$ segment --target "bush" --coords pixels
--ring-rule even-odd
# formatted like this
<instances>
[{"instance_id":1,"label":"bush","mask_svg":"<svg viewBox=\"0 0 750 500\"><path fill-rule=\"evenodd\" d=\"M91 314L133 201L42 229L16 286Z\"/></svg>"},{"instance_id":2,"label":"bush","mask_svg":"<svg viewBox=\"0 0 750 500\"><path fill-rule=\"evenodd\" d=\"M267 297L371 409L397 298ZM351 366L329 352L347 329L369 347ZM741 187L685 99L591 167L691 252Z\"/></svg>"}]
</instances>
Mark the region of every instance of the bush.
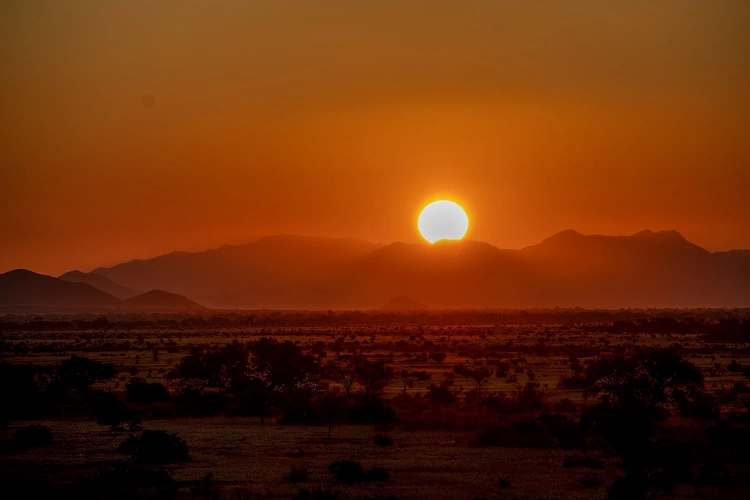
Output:
<instances>
[{"instance_id":1,"label":"bush","mask_svg":"<svg viewBox=\"0 0 750 500\"><path fill-rule=\"evenodd\" d=\"M605 464L602 460L596 457L590 455L586 455L580 459L575 457L566 457L563 461L563 467L567 468L578 467L592 468L599 469L604 468Z\"/></svg>"},{"instance_id":2,"label":"bush","mask_svg":"<svg viewBox=\"0 0 750 500\"><path fill-rule=\"evenodd\" d=\"M385 447L389 447L393 446L394 442L393 438L384 435L379 433L374 436L374 443L378 446Z\"/></svg>"},{"instance_id":3,"label":"bush","mask_svg":"<svg viewBox=\"0 0 750 500\"><path fill-rule=\"evenodd\" d=\"M86 397L86 407L89 414L97 419L97 423L101 425L110 426L114 429L124 426L125 424L133 421L133 417L130 410L126 404L117 399L116 395L109 392L93 390L88 390Z\"/></svg>"},{"instance_id":4,"label":"bush","mask_svg":"<svg viewBox=\"0 0 750 500\"><path fill-rule=\"evenodd\" d=\"M555 445L555 442L545 429L535 422L530 420L512 423L509 427L497 426L490 427L478 436L477 440L470 444L477 446L519 446L542 447L551 447Z\"/></svg>"},{"instance_id":5,"label":"bush","mask_svg":"<svg viewBox=\"0 0 750 500\"><path fill-rule=\"evenodd\" d=\"M159 383L151 383L139 378L134 378L126 385L127 393L127 401L137 403L150 404L167 401L169 400L169 392L163 384Z\"/></svg>"},{"instance_id":6,"label":"bush","mask_svg":"<svg viewBox=\"0 0 750 500\"><path fill-rule=\"evenodd\" d=\"M329 470L333 475L336 481L342 483L352 483L363 482L367 476L361 463L349 460L333 461L328 467Z\"/></svg>"},{"instance_id":7,"label":"bush","mask_svg":"<svg viewBox=\"0 0 750 500\"><path fill-rule=\"evenodd\" d=\"M294 466L290 470L289 475L288 473L287 479L292 482L299 483L306 482L308 479L308 470Z\"/></svg>"},{"instance_id":8,"label":"bush","mask_svg":"<svg viewBox=\"0 0 750 500\"><path fill-rule=\"evenodd\" d=\"M386 482L389 478L389 474L387 470L383 467L374 467L369 469L367 473L367 480L373 482Z\"/></svg>"},{"instance_id":9,"label":"bush","mask_svg":"<svg viewBox=\"0 0 750 500\"><path fill-rule=\"evenodd\" d=\"M432 403L440 405L450 405L455 402L459 391L451 389L449 384L444 382L439 385L433 383L428 386L428 391L425 396Z\"/></svg>"},{"instance_id":10,"label":"bush","mask_svg":"<svg viewBox=\"0 0 750 500\"><path fill-rule=\"evenodd\" d=\"M186 462L191 460L186 442L175 434L164 431L144 431L140 437L131 436L119 446L118 452L133 456L138 460L143 462L165 464L171 463Z\"/></svg>"},{"instance_id":11,"label":"bush","mask_svg":"<svg viewBox=\"0 0 750 500\"><path fill-rule=\"evenodd\" d=\"M214 392L201 393L200 391L186 391L179 395L175 400L175 404L182 414L194 416L211 416L219 414L227 408L228 404L228 400L226 395L222 393Z\"/></svg>"},{"instance_id":12,"label":"bush","mask_svg":"<svg viewBox=\"0 0 750 500\"><path fill-rule=\"evenodd\" d=\"M43 446L51 444L53 441L53 437L51 429L45 426L39 425L30 425L17 429L14 433L12 437L13 442L18 445L23 447L30 448Z\"/></svg>"},{"instance_id":13,"label":"bush","mask_svg":"<svg viewBox=\"0 0 750 500\"><path fill-rule=\"evenodd\" d=\"M321 484L310 489L306 488L300 489L296 495L293 495L292 500L339 500L341 494L340 490L333 489L329 486L323 487Z\"/></svg>"},{"instance_id":14,"label":"bush","mask_svg":"<svg viewBox=\"0 0 750 500\"><path fill-rule=\"evenodd\" d=\"M604 479L600 476L595 474L587 473L582 476L577 480L577 484L580 488L589 489L598 489L604 485Z\"/></svg>"},{"instance_id":15,"label":"bush","mask_svg":"<svg viewBox=\"0 0 750 500\"><path fill-rule=\"evenodd\" d=\"M399 420L394 409L390 407L385 407L381 400L376 399L372 399L367 402L354 405L349 410L347 416L347 423L352 424L357 424L370 425L380 423L387 423L398 424Z\"/></svg>"}]
</instances>

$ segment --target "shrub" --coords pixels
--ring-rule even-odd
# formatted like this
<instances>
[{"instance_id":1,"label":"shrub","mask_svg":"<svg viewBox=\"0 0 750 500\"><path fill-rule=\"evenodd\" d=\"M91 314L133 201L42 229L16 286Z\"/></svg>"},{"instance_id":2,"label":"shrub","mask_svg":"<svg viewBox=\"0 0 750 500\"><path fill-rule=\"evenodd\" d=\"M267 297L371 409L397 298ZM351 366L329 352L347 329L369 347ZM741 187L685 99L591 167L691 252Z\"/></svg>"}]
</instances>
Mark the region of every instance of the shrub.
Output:
<instances>
[{"instance_id":1,"label":"shrub","mask_svg":"<svg viewBox=\"0 0 750 500\"><path fill-rule=\"evenodd\" d=\"M186 462L191 460L186 442L174 433L169 433L165 431L144 431L140 437L131 436L119 446L118 452L133 456L138 460L144 462L166 464L171 463Z\"/></svg>"},{"instance_id":2,"label":"shrub","mask_svg":"<svg viewBox=\"0 0 750 500\"><path fill-rule=\"evenodd\" d=\"M221 498L221 492L216 482L213 478L213 473L211 471L205 475L203 479L192 485L188 489L192 498L210 499L217 500Z\"/></svg>"},{"instance_id":3,"label":"shrub","mask_svg":"<svg viewBox=\"0 0 750 500\"><path fill-rule=\"evenodd\" d=\"M577 484L580 488L589 489L596 489L602 487L604 484L604 480L601 476L591 473L587 473L582 476L577 480Z\"/></svg>"},{"instance_id":4,"label":"shrub","mask_svg":"<svg viewBox=\"0 0 750 500\"><path fill-rule=\"evenodd\" d=\"M293 495L292 500L339 500L341 494L340 490L333 489L329 486L325 486L325 489L321 484L310 489L306 488L299 489L297 495Z\"/></svg>"},{"instance_id":5,"label":"shrub","mask_svg":"<svg viewBox=\"0 0 750 500\"><path fill-rule=\"evenodd\" d=\"M563 461L563 467L569 468L573 467L577 467L594 468L599 469L604 468L605 464L601 459L591 455L586 455L582 458L570 457L566 457Z\"/></svg>"},{"instance_id":6,"label":"shrub","mask_svg":"<svg viewBox=\"0 0 750 500\"><path fill-rule=\"evenodd\" d=\"M374 436L374 443L378 446L384 447L388 447L393 446L394 442L393 438L386 436L382 434L379 433Z\"/></svg>"},{"instance_id":7,"label":"shrub","mask_svg":"<svg viewBox=\"0 0 750 500\"><path fill-rule=\"evenodd\" d=\"M549 447L554 446L555 442L549 435L545 429L535 422L529 420L512 423L509 427L498 426L493 426L484 431L472 444L478 446L519 446L542 447Z\"/></svg>"},{"instance_id":8,"label":"shrub","mask_svg":"<svg viewBox=\"0 0 750 500\"><path fill-rule=\"evenodd\" d=\"M169 400L169 392L163 384L157 383L151 383L139 378L133 378L126 384L127 396L127 401L136 403L149 404L167 401Z\"/></svg>"},{"instance_id":9,"label":"shrub","mask_svg":"<svg viewBox=\"0 0 750 500\"><path fill-rule=\"evenodd\" d=\"M30 448L44 446L53 443L53 437L51 429L42 425L30 425L28 426L22 427L15 431L12 437L14 443L20 446Z\"/></svg>"},{"instance_id":10,"label":"shrub","mask_svg":"<svg viewBox=\"0 0 750 500\"><path fill-rule=\"evenodd\" d=\"M373 482L383 482L388 481L389 477L388 471L383 467L374 467L369 469L367 473L367 480Z\"/></svg>"},{"instance_id":11,"label":"shrub","mask_svg":"<svg viewBox=\"0 0 750 500\"><path fill-rule=\"evenodd\" d=\"M378 423L389 423L398 424L399 420L394 409L390 407L386 407L379 399L370 399L368 402L357 404L350 408L347 415L347 423L354 424L359 424L370 425Z\"/></svg>"},{"instance_id":12,"label":"shrub","mask_svg":"<svg viewBox=\"0 0 750 500\"><path fill-rule=\"evenodd\" d=\"M428 399L434 404L445 405L450 405L455 402L458 391L451 389L448 383L443 382L439 386L433 383L428 386L428 391L425 396Z\"/></svg>"},{"instance_id":13,"label":"shrub","mask_svg":"<svg viewBox=\"0 0 750 500\"><path fill-rule=\"evenodd\" d=\"M127 405L118 399L115 394L109 392L93 390L88 390L86 397L86 405L88 413L97 419L97 423L101 425L110 426L114 429L118 428L129 422L133 421L133 417Z\"/></svg>"},{"instance_id":14,"label":"shrub","mask_svg":"<svg viewBox=\"0 0 750 500\"><path fill-rule=\"evenodd\" d=\"M299 483L306 482L308 479L308 470L304 468L293 466L290 470L289 475L288 473L287 479L292 482Z\"/></svg>"},{"instance_id":15,"label":"shrub","mask_svg":"<svg viewBox=\"0 0 750 500\"><path fill-rule=\"evenodd\" d=\"M175 403L181 413L189 415L200 416L207 416L216 415L225 410L228 404L228 400L226 395L222 393L214 392L201 393L200 391L185 391L176 398Z\"/></svg>"},{"instance_id":16,"label":"shrub","mask_svg":"<svg viewBox=\"0 0 750 500\"><path fill-rule=\"evenodd\" d=\"M335 461L328 465L328 469L333 475L336 481L342 483L355 483L364 481L366 477L364 469L361 463L354 461L344 459L346 460Z\"/></svg>"}]
</instances>

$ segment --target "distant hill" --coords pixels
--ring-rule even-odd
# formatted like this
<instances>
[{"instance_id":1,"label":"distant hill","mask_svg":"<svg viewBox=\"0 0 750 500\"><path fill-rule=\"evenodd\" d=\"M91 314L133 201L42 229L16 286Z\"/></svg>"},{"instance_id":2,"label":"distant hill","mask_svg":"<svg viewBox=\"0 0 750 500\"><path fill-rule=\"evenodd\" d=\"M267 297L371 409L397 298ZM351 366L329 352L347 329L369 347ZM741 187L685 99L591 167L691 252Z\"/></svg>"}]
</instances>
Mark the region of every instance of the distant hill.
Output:
<instances>
[{"instance_id":1,"label":"distant hill","mask_svg":"<svg viewBox=\"0 0 750 500\"><path fill-rule=\"evenodd\" d=\"M60 307L77 309L98 308L113 308L119 306L119 299L88 284L71 282L21 269L17 269L0 275L0 306L9 306Z\"/></svg>"},{"instance_id":2,"label":"distant hill","mask_svg":"<svg viewBox=\"0 0 750 500\"><path fill-rule=\"evenodd\" d=\"M24 269L20 269L0 274L0 307L11 308L25 307L42 308L62 308L73 310L101 309L106 310L138 310L179 311L205 309L201 305L185 297L160 290L154 290L123 300L102 291L86 283L69 281L35 273Z\"/></svg>"},{"instance_id":3,"label":"distant hill","mask_svg":"<svg viewBox=\"0 0 750 500\"><path fill-rule=\"evenodd\" d=\"M427 306L417 301L405 296L399 296L390 301L381 307L381 310L388 311L395 311L418 310L424 310L428 309Z\"/></svg>"},{"instance_id":4,"label":"distant hill","mask_svg":"<svg viewBox=\"0 0 750 500\"><path fill-rule=\"evenodd\" d=\"M183 311L205 309L205 307L183 296L171 293L161 290L153 290L122 301L122 307L126 309L141 310L150 310L169 311L178 310Z\"/></svg>"},{"instance_id":5,"label":"distant hill","mask_svg":"<svg viewBox=\"0 0 750 500\"><path fill-rule=\"evenodd\" d=\"M76 270L60 275L59 279L70 282L85 283L113 296L123 300L139 295L141 292L119 284L110 279L105 276L94 273L86 273Z\"/></svg>"},{"instance_id":6,"label":"distant hill","mask_svg":"<svg viewBox=\"0 0 750 500\"><path fill-rule=\"evenodd\" d=\"M518 250L503 250L478 241L439 242L433 245L396 243L385 245L358 240L281 235L268 237L250 244L194 253L177 252L143 261L134 261L94 271L130 288L169 290L211 307L289 309L376 309L400 296L415 297L434 308L572 307L607 308L681 307L750 307L750 251L709 252L689 242L676 231L644 231L628 236L585 235L569 229L548 238L538 244Z\"/></svg>"},{"instance_id":7,"label":"distant hill","mask_svg":"<svg viewBox=\"0 0 750 500\"><path fill-rule=\"evenodd\" d=\"M143 290L160 289L183 295L211 307L284 308L294 306L313 308L325 308L332 298L325 282L338 273L342 267L357 261L383 245L352 238L331 238L288 235L277 235L263 238L250 244L224 247L199 253L175 252L148 260L135 260L109 268L99 268L94 271L128 287Z\"/></svg>"}]
</instances>

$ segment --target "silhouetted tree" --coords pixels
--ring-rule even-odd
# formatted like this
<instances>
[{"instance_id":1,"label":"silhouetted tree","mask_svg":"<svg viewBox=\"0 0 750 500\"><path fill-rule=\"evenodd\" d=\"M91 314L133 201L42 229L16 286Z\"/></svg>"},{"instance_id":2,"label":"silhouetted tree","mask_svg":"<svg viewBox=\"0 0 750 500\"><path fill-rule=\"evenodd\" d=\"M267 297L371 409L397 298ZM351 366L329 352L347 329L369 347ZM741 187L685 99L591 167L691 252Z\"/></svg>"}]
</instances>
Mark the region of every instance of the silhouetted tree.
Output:
<instances>
[{"instance_id":1,"label":"silhouetted tree","mask_svg":"<svg viewBox=\"0 0 750 500\"><path fill-rule=\"evenodd\" d=\"M454 371L456 374L472 380L474 381L475 385L474 389L471 391L471 395L476 403L479 411L486 396L485 385L487 381L493 374L493 370L486 366L468 367L464 365L454 365Z\"/></svg>"},{"instance_id":2,"label":"silhouetted tree","mask_svg":"<svg viewBox=\"0 0 750 500\"><path fill-rule=\"evenodd\" d=\"M82 392L86 390L96 383L102 381L112 379L117 373L112 363L103 363L75 355L72 355L70 359L62 361L53 380L55 384Z\"/></svg>"},{"instance_id":3,"label":"silhouetted tree","mask_svg":"<svg viewBox=\"0 0 750 500\"><path fill-rule=\"evenodd\" d=\"M319 374L319 367L314 357L303 353L300 348L290 341L280 342L271 339L263 338L256 342L243 345L237 341L222 347L209 347L195 348L177 367L169 378L183 391L201 391L205 390L224 391L246 401L259 415L263 424L267 409L274 399L288 390L302 390L313 394L317 389L317 378Z\"/></svg>"},{"instance_id":4,"label":"silhouetted tree","mask_svg":"<svg viewBox=\"0 0 750 500\"><path fill-rule=\"evenodd\" d=\"M358 364L364 358L360 355L349 355L347 356L339 356L335 359L328 362L325 366L324 374L327 379L336 381L340 383L345 391L348 398L351 394L351 390L356 379L357 375L356 368Z\"/></svg>"},{"instance_id":5,"label":"silhouetted tree","mask_svg":"<svg viewBox=\"0 0 750 500\"><path fill-rule=\"evenodd\" d=\"M347 411L347 398L336 392L326 392L319 395L313 402L313 408L327 426L327 439L331 439L331 432L334 425L338 422L342 421L346 417Z\"/></svg>"},{"instance_id":6,"label":"silhouetted tree","mask_svg":"<svg viewBox=\"0 0 750 500\"><path fill-rule=\"evenodd\" d=\"M380 361L372 362L361 357L355 368L357 378L363 386L365 399L369 399L373 395L380 393L388 384L390 380L394 377L394 369L386 365L384 361Z\"/></svg>"},{"instance_id":7,"label":"silhouetted tree","mask_svg":"<svg viewBox=\"0 0 750 500\"><path fill-rule=\"evenodd\" d=\"M403 397L406 398L406 393L408 388L412 388L415 381L427 381L431 379L431 374L425 371L418 371L406 369L403 369L397 372L397 377L401 380L403 391Z\"/></svg>"},{"instance_id":8,"label":"silhouetted tree","mask_svg":"<svg viewBox=\"0 0 750 500\"><path fill-rule=\"evenodd\" d=\"M585 372L586 387L583 394L587 397L596 396L599 402L587 410L582 417L582 422L595 433L605 438L621 457L620 467L626 473L609 488L610 498L641 499L652 498L659 494L670 494L675 484L689 475L692 454L689 449L670 443L665 443L654 437L655 424L667 417L676 409L685 408L685 401L692 401L700 396L704 380L699 369L685 360L673 349L651 348L636 352L628 357L622 355L599 359L589 365Z\"/></svg>"}]
</instances>

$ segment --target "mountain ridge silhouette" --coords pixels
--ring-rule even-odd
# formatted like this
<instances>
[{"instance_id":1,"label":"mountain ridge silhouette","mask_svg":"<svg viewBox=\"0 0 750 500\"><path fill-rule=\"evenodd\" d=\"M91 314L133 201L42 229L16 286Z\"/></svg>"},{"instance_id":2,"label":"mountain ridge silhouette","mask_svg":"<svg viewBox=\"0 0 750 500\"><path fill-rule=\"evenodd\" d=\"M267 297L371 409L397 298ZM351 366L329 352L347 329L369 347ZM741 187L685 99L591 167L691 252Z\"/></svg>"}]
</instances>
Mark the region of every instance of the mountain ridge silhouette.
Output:
<instances>
[{"instance_id":1,"label":"mountain ridge silhouette","mask_svg":"<svg viewBox=\"0 0 750 500\"><path fill-rule=\"evenodd\" d=\"M359 239L275 234L244 245L224 246L202 252L174 252L149 259L128 261L109 268L96 268L91 274L109 279L114 284L135 290L161 290L213 308L282 309L378 309L401 295L430 308L521 308L546 307L629 308L669 307L750 307L750 249L712 253L688 241L678 231L642 231L626 236L586 235L569 228L522 249L501 249L485 242L468 240L427 243L374 243Z\"/></svg>"},{"instance_id":2,"label":"mountain ridge silhouette","mask_svg":"<svg viewBox=\"0 0 750 500\"><path fill-rule=\"evenodd\" d=\"M571 229L556 233L537 244L518 249L501 249L485 242L468 240L427 243L374 243L359 239L290 235L269 236L245 245L221 247L207 252L170 254L142 261L132 261L108 268L99 268L94 271L128 287L143 289L157 288L177 293L214 308L318 309L375 309L402 294L430 307L688 307L734 307L750 305L750 265L750 251L710 252L688 241L678 231L642 231L625 236L586 235Z\"/></svg>"}]
</instances>

